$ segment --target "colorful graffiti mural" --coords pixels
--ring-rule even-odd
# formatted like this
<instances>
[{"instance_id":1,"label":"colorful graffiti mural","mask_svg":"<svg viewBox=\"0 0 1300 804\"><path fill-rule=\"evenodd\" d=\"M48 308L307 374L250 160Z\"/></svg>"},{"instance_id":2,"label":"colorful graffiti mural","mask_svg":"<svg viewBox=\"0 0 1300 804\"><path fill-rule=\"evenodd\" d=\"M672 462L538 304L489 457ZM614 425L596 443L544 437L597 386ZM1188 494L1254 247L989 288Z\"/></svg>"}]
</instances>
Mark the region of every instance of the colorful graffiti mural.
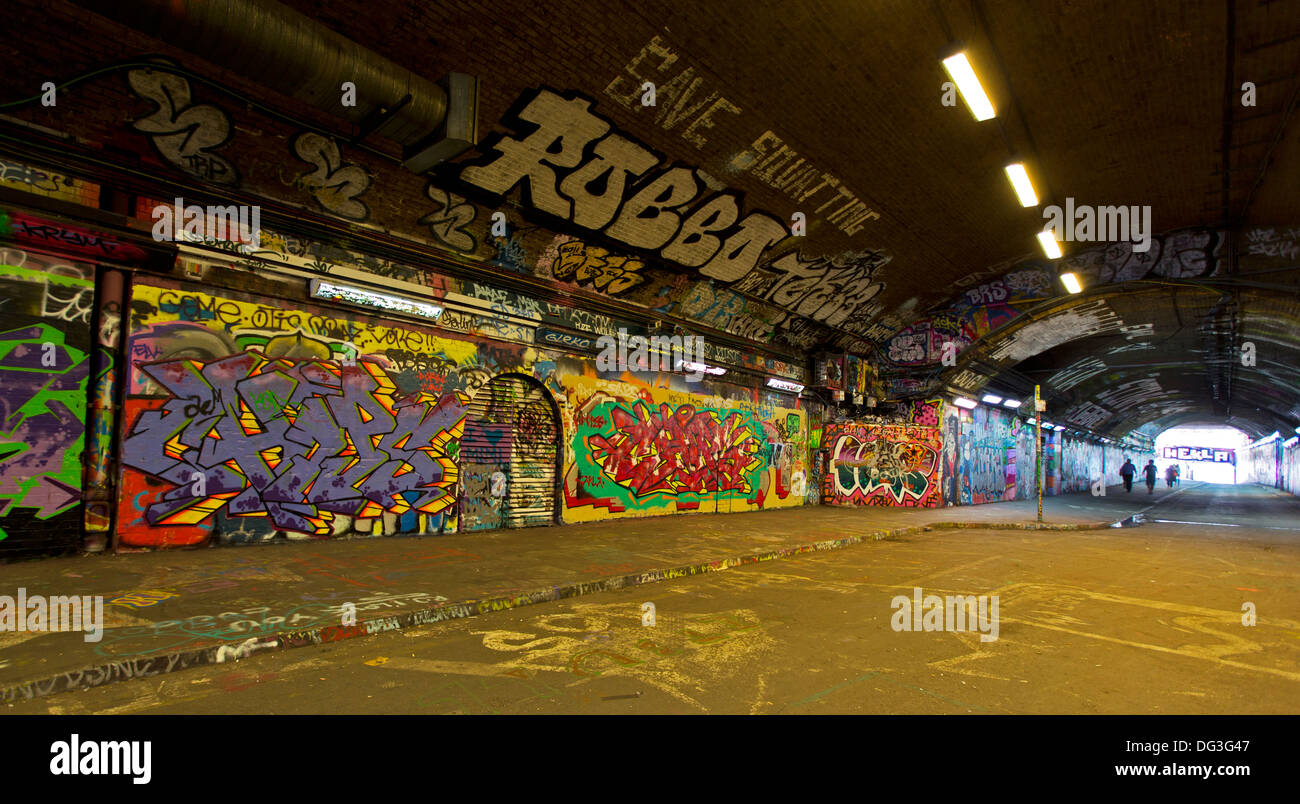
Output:
<instances>
[{"instance_id":1,"label":"colorful graffiti mural","mask_svg":"<svg viewBox=\"0 0 1300 804\"><path fill-rule=\"evenodd\" d=\"M457 340L427 328L296 304L291 308L231 291L209 294L172 281L136 285L130 307L124 453L118 530L123 546L164 546L201 543L216 535L223 541L259 541L275 538L324 538L345 533L380 534L443 532L555 521L545 496L561 481L530 457L563 447L564 520L572 521L687 511L726 511L802 504L807 484L807 413L756 402L742 388L707 382L699 388L724 388L739 399L690 392L676 375L595 374L590 358L456 333ZM536 381L537 405L521 400L508 418L492 415L494 378L513 371ZM398 433L438 421L451 438L437 458L450 460L453 473L441 462L423 463L409 451L427 435L401 444ZM431 508L424 483L461 497L457 505ZM564 442L542 424L556 409L564 409ZM508 463L488 453L506 443L513 445ZM456 410L466 414L459 431L443 413ZM207 495L192 494L196 472L202 474ZM461 451L474 417L474 450ZM291 433L297 440L272 453L278 438ZM476 416L467 415L480 392L487 393ZM346 467L339 462L358 459L379 463ZM497 432L496 419L509 423L510 433Z\"/></svg>"},{"instance_id":2,"label":"colorful graffiti mural","mask_svg":"<svg viewBox=\"0 0 1300 804\"><path fill-rule=\"evenodd\" d=\"M0 332L0 558L65 552L78 546L82 531L82 459L86 443L87 392L90 372L90 301L94 286L92 266L44 258L11 248L0 250L0 314L6 324Z\"/></svg>"},{"instance_id":3,"label":"colorful graffiti mural","mask_svg":"<svg viewBox=\"0 0 1300 804\"><path fill-rule=\"evenodd\" d=\"M942 503L942 432L939 428L910 425L831 424L826 426L825 440L829 447L831 464L824 481L823 501L828 504L847 505L922 507L939 507Z\"/></svg>"},{"instance_id":4,"label":"colorful graffiti mural","mask_svg":"<svg viewBox=\"0 0 1300 804\"><path fill-rule=\"evenodd\" d=\"M203 543L215 534L223 542L265 541L281 533L287 538L321 538L348 533L371 535L444 532L455 528L456 452L465 400L493 376L498 359L522 360L522 350L491 352L470 341L439 337L429 329L298 305L292 310L230 292L218 296L163 282L135 285L130 306L127 385L117 534L122 547L160 547Z\"/></svg>"},{"instance_id":5,"label":"colorful graffiti mural","mask_svg":"<svg viewBox=\"0 0 1300 804\"><path fill-rule=\"evenodd\" d=\"M961 504L966 505L1017 499L1017 457L1022 447L1019 443L1022 421L1010 413L981 406L970 412L969 420L963 423L958 472L961 477Z\"/></svg>"},{"instance_id":6,"label":"colorful graffiti mural","mask_svg":"<svg viewBox=\"0 0 1300 804\"><path fill-rule=\"evenodd\" d=\"M806 446L806 419L803 412L695 396L619 383L578 378L570 395L583 400L576 408L564 485L569 520L595 519L598 509L607 513L639 515L699 510L713 511L802 505L806 473L803 457Z\"/></svg>"},{"instance_id":7,"label":"colorful graffiti mural","mask_svg":"<svg viewBox=\"0 0 1300 804\"><path fill-rule=\"evenodd\" d=\"M453 503L456 479L455 444L463 426L464 402L448 394L438 401L422 393L398 399L396 386L381 367L364 359L351 366L326 361L270 359L251 351L210 362L178 360L140 366L171 395L160 409L141 411L123 445L123 464L173 484L144 509L149 526L196 525L221 510L231 517L266 517L269 532L288 531L320 537L331 536L336 513L363 520L385 514L438 514ZM123 534L126 544L141 544L138 534Z\"/></svg>"},{"instance_id":8,"label":"colorful graffiti mural","mask_svg":"<svg viewBox=\"0 0 1300 804\"><path fill-rule=\"evenodd\" d=\"M958 460L962 421L958 408L945 406L943 421L943 463L942 486L943 505L948 506L960 505L960 492L961 486L958 468Z\"/></svg>"}]
</instances>

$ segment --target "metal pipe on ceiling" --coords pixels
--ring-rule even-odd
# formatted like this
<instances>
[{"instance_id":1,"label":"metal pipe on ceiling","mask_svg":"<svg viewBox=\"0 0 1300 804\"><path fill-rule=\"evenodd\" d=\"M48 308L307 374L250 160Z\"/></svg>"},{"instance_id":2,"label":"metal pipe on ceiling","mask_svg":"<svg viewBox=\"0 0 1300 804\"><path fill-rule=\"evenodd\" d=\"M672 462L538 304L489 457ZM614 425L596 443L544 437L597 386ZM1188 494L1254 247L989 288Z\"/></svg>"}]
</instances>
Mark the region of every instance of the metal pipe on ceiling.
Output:
<instances>
[{"instance_id":1,"label":"metal pipe on ceiling","mask_svg":"<svg viewBox=\"0 0 1300 804\"><path fill-rule=\"evenodd\" d=\"M275 92L352 122L366 134L377 133L406 147L411 169L420 172L474 144L476 136L477 81L453 72L439 85L367 49L326 26L273 0L75 0L78 5L257 82ZM343 106L343 82L355 84L355 106Z\"/></svg>"}]
</instances>

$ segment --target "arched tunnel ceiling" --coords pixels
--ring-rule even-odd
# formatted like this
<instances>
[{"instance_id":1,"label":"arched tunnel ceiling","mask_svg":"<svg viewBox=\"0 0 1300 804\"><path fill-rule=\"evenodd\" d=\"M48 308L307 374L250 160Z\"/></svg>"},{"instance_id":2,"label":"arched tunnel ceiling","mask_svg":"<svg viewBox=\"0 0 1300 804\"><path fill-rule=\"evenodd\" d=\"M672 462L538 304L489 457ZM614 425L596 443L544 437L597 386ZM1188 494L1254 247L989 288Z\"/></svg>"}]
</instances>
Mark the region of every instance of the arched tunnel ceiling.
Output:
<instances>
[{"instance_id":1,"label":"arched tunnel ceiling","mask_svg":"<svg viewBox=\"0 0 1300 804\"><path fill-rule=\"evenodd\" d=\"M963 352L957 365L940 372L939 383L968 394L989 390L1025 398L1040 384L1053 422L1118 437L1154 421L1160 429L1189 420L1229 422L1257 437L1276 429L1289 434L1300 417L1300 299L1296 271L1267 272L1268 283L1251 281L1252 271L1234 272L1207 263L1204 273L1179 278L1172 269L1164 275L1118 281L1106 262L1089 265L1086 258L1070 263L1091 290L1075 297L1052 298L1037 303Z\"/></svg>"},{"instance_id":2,"label":"arched tunnel ceiling","mask_svg":"<svg viewBox=\"0 0 1300 804\"><path fill-rule=\"evenodd\" d=\"M1045 12L1039 0L964 0L758 4L739 0L704 3L645 0L569 14L563 3L520 14L515 3L431 4L409 0L379 0L362 26L349 0L287 0L286 4L339 29L366 47L432 77L454 69L481 77L479 117L487 146L495 135L522 135L510 115L542 88L590 101L589 110L622 136L670 163L696 169L705 188L740 194L742 215L758 211L788 225L796 211L807 215L807 236L787 237L764 251L753 274L725 282L651 248L644 255L669 275L691 276L740 294L733 322L758 339L808 352L826 346L866 350L953 294L961 281L1034 252L1043 214L1019 207L1002 171L1012 149L1026 160L1044 203L1151 205L1151 230L1220 225L1241 215L1265 225L1300 224L1300 187L1284 178L1300 174L1300 127L1283 128L1300 61L1300 36L1300 4L1237 3L1231 80L1259 83L1257 107L1225 113L1226 19L1222 0L1191 0L1175 4L1067 0ZM965 42L1000 115L977 124L962 104L943 106L941 53L954 39ZM624 243L568 217L540 216L570 233L628 250ZM501 201L480 184L466 186L467 196L488 206ZM657 84L657 105L641 105L643 80ZM525 211L535 205L516 191L505 196ZM1230 131L1228 171L1220 164L1226 126ZM463 159L480 162L493 151L481 146Z\"/></svg>"},{"instance_id":3,"label":"arched tunnel ceiling","mask_svg":"<svg viewBox=\"0 0 1300 804\"><path fill-rule=\"evenodd\" d=\"M1111 434L1189 416L1228 417L1257 433L1300 423L1295 282L1300 254L1300 2L1061 0L1046 13L1040 0L893 0L869 3L642 0L604 4L374 0L360 16L352 0L283 0L360 44L428 78L459 72L479 76L479 144L437 172L418 203L440 214L412 213L409 196L378 186L371 196L425 226L421 236L501 279L522 273L551 283L567 296L732 336L792 358L847 351L865 356L879 372L870 394L886 400L988 385L1015 390L1039 380L1059 414ZM1014 155L1026 162L1043 204L1150 206L1151 251L1137 254L1129 244L1068 243L1059 265L1035 256L1044 209L1019 206L1001 169ZM1000 115L978 124L962 104L944 106L940 52L964 41ZM125 30L103 41L103 58L126 58L167 48ZM100 66L90 56L69 51L59 63L31 62L31 74L72 75ZM549 136L512 168L507 150L540 130ZM1066 267L1081 274L1088 291L1064 298L1057 274ZM58 0L48 10L74 30L86 10ZM166 54L228 84L244 83L183 53ZM682 228L691 220L727 243L708 248ZM31 122L59 129L57 110L27 109ZM513 228L510 237L492 236L486 226L502 210ZM674 213L664 218L633 203L643 193ZM1247 341L1257 349L1254 366L1231 363ZM657 84L656 105L641 103L646 79ZM807 219L805 236L784 230L799 213ZM946 343L958 345L958 366L944 365ZM1254 106L1243 105L1241 84L1255 84ZM402 231L377 213L367 227Z\"/></svg>"}]
</instances>

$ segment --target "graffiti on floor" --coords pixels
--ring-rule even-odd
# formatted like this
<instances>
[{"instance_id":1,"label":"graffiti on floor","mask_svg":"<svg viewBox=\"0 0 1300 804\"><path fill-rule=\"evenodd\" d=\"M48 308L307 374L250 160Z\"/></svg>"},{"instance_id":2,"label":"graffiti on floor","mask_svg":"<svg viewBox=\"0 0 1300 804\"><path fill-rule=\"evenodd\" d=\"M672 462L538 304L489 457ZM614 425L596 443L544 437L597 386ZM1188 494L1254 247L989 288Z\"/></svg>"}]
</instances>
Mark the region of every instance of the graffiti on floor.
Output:
<instances>
[{"instance_id":1,"label":"graffiti on floor","mask_svg":"<svg viewBox=\"0 0 1300 804\"><path fill-rule=\"evenodd\" d=\"M201 644L213 640L239 643L287 634L291 634L326 625L326 632L316 641L333 641L350 635L327 630L334 627L358 629L356 635L382 632L385 617L374 618L376 613L422 607L431 607L447 601L446 597L425 592L375 593L337 602L312 601L282 608L271 606L253 606L212 614L127 627L107 629L94 651L101 656L134 656ZM344 616L350 614L361 620L376 620L351 626L342 625Z\"/></svg>"},{"instance_id":2,"label":"graffiti on floor","mask_svg":"<svg viewBox=\"0 0 1300 804\"><path fill-rule=\"evenodd\" d=\"M154 606L165 600L178 597L178 593L167 590L141 590L127 593L113 597L107 601L107 605L117 605L129 608L136 609Z\"/></svg>"},{"instance_id":3,"label":"graffiti on floor","mask_svg":"<svg viewBox=\"0 0 1300 804\"><path fill-rule=\"evenodd\" d=\"M527 681L542 673L556 673L574 680L613 678L624 679L640 687L653 687L695 708L706 708L689 693L707 683L734 677L743 667L775 646L753 611L744 609L705 613L668 613L684 623L680 631L642 627L639 605L632 603L595 604L575 603L571 612L538 615L527 618L520 631L502 629L469 631L496 660L487 662L447 662L431 660L390 660L381 665L386 671L400 670L489 677L512 677Z\"/></svg>"}]
</instances>

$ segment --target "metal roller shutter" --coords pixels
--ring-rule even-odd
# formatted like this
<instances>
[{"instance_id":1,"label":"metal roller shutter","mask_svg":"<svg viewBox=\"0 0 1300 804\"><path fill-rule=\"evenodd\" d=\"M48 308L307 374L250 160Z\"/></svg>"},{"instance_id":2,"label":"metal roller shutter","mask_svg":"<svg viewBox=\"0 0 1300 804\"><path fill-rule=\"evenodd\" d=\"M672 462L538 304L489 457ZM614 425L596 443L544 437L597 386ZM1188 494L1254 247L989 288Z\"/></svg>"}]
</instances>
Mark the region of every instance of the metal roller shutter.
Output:
<instances>
[{"instance_id":1,"label":"metal roller shutter","mask_svg":"<svg viewBox=\"0 0 1300 804\"><path fill-rule=\"evenodd\" d=\"M558 414L547 392L536 381L521 375L501 375L480 388L467 407L465 429L460 448L460 530L466 531L554 524L559 441Z\"/></svg>"}]
</instances>

